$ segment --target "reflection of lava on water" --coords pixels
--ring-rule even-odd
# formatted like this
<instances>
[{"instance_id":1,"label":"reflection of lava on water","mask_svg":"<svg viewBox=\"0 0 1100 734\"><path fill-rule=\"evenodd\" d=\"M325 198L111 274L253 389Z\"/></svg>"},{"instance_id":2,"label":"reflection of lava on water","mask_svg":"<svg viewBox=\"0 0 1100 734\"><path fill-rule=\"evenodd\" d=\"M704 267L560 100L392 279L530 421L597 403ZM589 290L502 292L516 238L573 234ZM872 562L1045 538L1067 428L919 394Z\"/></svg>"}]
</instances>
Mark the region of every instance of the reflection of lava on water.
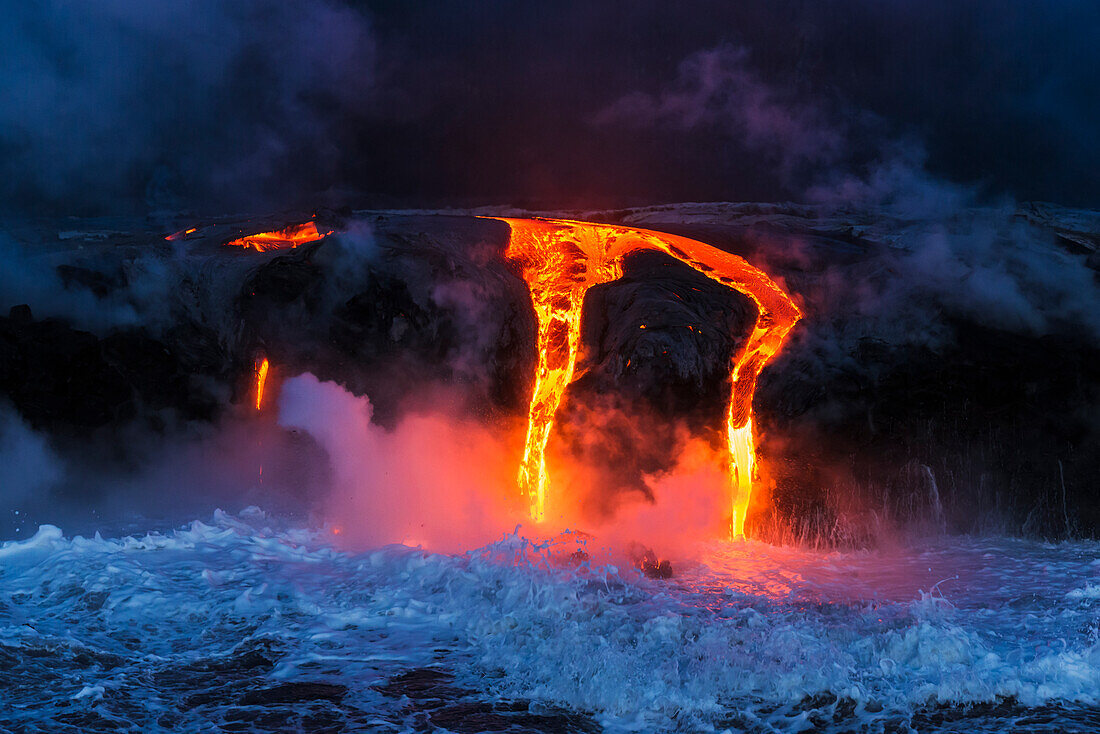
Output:
<instances>
[{"instance_id":1,"label":"reflection of lava on water","mask_svg":"<svg viewBox=\"0 0 1100 734\"><path fill-rule=\"evenodd\" d=\"M320 240L333 233L332 231L320 232L315 222L310 221L302 224L292 225L274 231L257 233L239 238L225 243L227 247L238 247L263 252L288 249L292 249L301 245Z\"/></svg>"},{"instance_id":2,"label":"reflection of lava on water","mask_svg":"<svg viewBox=\"0 0 1100 734\"><path fill-rule=\"evenodd\" d=\"M502 219L512 228L507 256L521 265L538 321L538 361L523 460L518 481L530 500L532 518L539 522L545 520L548 482L545 452L556 414L565 390L573 380L580 339L582 306L586 292L593 286L621 278L623 257L632 252L650 249L670 255L716 281L748 296L757 305L758 317L746 341L733 356L731 368L731 395L727 417L727 429L732 496L731 535L742 537L756 464L752 401L759 372L781 348L788 333L801 314L789 297L764 273L735 255L684 237L621 226L554 219Z\"/></svg>"}]
</instances>

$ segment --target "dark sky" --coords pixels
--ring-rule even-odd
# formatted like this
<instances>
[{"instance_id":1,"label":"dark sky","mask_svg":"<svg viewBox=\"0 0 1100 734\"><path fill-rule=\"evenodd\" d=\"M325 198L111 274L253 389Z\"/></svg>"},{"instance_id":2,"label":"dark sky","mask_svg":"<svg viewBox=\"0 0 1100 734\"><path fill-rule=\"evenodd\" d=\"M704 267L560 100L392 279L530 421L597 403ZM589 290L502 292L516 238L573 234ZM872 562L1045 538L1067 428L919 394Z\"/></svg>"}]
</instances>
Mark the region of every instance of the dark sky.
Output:
<instances>
[{"instance_id":1,"label":"dark sky","mask_svg":"<svg viewBox=\"0 0 1100 734\"><path fill-rule=\"evenodd\" d=\"M766 0L739 2L372 2L361 0L162 0L92 0L22 4L4 0L6 23L0 34L0 190L7 208L80 214L191 208L208 211L336 203L411 205L502 203L593 207L689 200L802 200L880 185L886 171L920 169L937 178L974 185L985 194L1100 207L1100 79L1100 3L1005 0Z\"/></svg>"}]
</instances>

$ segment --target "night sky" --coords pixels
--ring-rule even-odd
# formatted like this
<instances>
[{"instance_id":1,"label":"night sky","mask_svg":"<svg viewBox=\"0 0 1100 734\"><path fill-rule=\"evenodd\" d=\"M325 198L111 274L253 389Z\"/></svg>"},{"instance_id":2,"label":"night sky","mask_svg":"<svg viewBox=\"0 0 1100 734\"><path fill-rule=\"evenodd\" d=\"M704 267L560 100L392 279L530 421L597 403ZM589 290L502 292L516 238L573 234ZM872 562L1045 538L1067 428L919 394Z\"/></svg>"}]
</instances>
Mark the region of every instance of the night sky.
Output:
<instances>
[{"instance_id":1,"label":"night sky","mask_svg":"<svg viewBox=\"0 0 1100 734\"><path fill-rule=\"evenodd\" d=\"M5 208L26 213L85 214L191 210L221 212L345 203L359 206L522 205L534 207L603 207L692 200L780 200L879 203L896 195L898 173L964 185L979 198L1053 201L1076 206L1100 206L1100 149L1095 122L1100 116L1100 6L1093 2L798 0L747 2L340 2L336 0L194 0L9 3L0 33L0 184Z\"/></svg>"}]
</instances>

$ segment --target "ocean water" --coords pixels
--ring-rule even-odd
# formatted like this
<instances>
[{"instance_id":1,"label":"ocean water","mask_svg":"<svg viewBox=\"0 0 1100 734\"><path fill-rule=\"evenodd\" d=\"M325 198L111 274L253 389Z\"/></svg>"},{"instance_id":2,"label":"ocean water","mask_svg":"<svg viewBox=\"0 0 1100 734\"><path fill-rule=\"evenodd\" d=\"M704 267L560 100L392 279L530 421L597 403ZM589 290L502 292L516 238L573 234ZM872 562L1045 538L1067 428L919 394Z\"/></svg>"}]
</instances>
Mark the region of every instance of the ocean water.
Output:
<instances>
[{"instance_id":1,"label":"ocean water","mask_svg":"<svg viewBox=\"0 0 1100 734\"><path fill-rule=\"evenodd\" d=\"M675 577L662 581L605 561L597 548L577 553L578 539L539 544L515 535L472 553L450 556L397 545L355 554L338 550L325 530L288 526L252 508L236 516L222 513L174 531L105 538L66 537L59 528L44 526L30 539L0 545L0 730L7 732L500 731L838 731L1080 732L1100 730L1100 543L1048 543L1008 538L933 538L859 552L827 552L746 542L705 544L674 564Z\"/></svg>"}]
</instances>

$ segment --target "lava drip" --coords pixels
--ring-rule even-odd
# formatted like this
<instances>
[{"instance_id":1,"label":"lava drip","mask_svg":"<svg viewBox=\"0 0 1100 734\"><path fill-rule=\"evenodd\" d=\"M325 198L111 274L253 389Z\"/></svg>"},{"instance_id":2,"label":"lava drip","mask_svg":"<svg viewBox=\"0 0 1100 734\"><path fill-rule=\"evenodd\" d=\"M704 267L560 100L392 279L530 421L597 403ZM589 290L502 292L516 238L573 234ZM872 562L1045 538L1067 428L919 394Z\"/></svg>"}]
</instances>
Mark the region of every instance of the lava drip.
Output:
<instances>
[{"instance_id":1,"label":"lava drip","mask_svg":"<svg viewBox=\"0 0 1100 734\"><path fill-rule=\"evenodd\" d=\"M255 409L258 411L262 410L264 394L269 368L269 361L266 356L257 358L254 370L255 376Z\"/></svg>"},{"instance_id":2,"label":"lava drip","mask_svg":"<svg viewBox=\"0 0 1100 734\"><path fill-rule=\"evenodd\" d=\"M758 313L753 329L731 360L731 396L727 418L731 491L731 536L742 537L756 466L752 403L758 376L768 362L779 352L789 332L802 314L792 301L768 276L739 257L686 237L608 224L598 224L558 219L525 219L497 218L511 226L511 235L505 256L518 264L527 283L538 322L537 344L538 360L534 390L530 404L525 449L518 477L520 488L529 497L531 516L537 522L544 521L549 480L545 463L545 451L557 411L567 386L572 382L579 347L581 310L585 293L593 286L622 278L622 260L627 254L641 250L657 250L685 263L711 279L745 294L757 305Z\"/></svg>"}]
</instances>

